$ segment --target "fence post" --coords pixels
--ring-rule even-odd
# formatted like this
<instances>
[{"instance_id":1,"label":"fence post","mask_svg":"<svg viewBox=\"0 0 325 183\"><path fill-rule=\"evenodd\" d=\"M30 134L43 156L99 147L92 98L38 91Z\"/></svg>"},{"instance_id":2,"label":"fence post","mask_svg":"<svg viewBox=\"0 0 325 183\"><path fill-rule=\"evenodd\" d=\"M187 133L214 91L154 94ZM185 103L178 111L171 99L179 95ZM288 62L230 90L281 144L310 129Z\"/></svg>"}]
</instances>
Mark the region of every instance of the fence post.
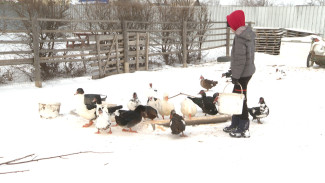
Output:
<instances>
[{"instance_id":1,"label":"fence post","mask_svg":"<svg viewBox=\"0 0 325 183\"><path fill-rule=\"evenodd\" d=\"M129 64L128 49L129 51L128 38L129 38L127 30L127 21L123 20L122 22L123 38L124 54L124 71L125 73L129 73Z\"/></svg>"},{"instance_id":2,"label":"fence post","mask_svg":"<svg viewBox=\"0 0 325 183\"><path fill-rule=\"evenodd\" d=\"M120 68L119 55L120 51L119 53L119 47L118 38L117 36L115 44L116 50L116 65L117 73L120 73Z\"/></svg>"},{"instance_id":3,"label":"fence post","mask_svg":"<svg viewBox=\"0 0 325 183\"><path fill-rule=\"evenodd\" d=\"M186 42L187 38L187 21L183 21L183 25L182 40L183 38L182 42L182 46L183 50L182 49L183 57L183 67L187 67L187 40Z\"/></svg>"},{"instance_id":4,"label":"fence post","mask_svg":"<svg viewBox=\"0 0 325 183\"><path fill-rule=\"evenodd\" d=\"M145 52L145 70L149 70L149 62L148 64L149 60L149 42L150 36L149 38L149 34L147 31L146 35L146 39Z\"/></svg>"},{"instance_id":5,"label":"fence post","mask_svg":"<svg viewBox=\"0 0 325 183\"><path fill-rule=\"evenodd\" d=\"M34 62L35 74L34 72L35 78L35 86L40 88L42 87L41 76L40 62L39 55L39 32L37 22L37 18L35 15L32 19L32 26L33 44L34 58Z\"/></svg>"},{"instance_id":6,"label":"fence post","mask_svg":"<svg viewBox=\"0 0 325 183\"><path fill-rule=\"evenodd\" d=\"M226 34L226 56L229 57L230 55L230 27L227 27Z\"/></svg>"},{"instance_id":7,"label":"fence post","mask_svg":"<svg viewBox=\"0 0 325 183\"><path fill-rule=\"evenodd\" d=\"M139 45L139 41L140 37L139 39L139 33L136 33L136 71L140 70L139 69L139 52L140 46Z\"/></svg>"},{"instance_id":8,"label":"fence post","mask_svg":"<svg viewBox=\"0 0 325 183\"><path fill-rule=\"evenodd\" d=\"M105 76L105 73L103 73L102 63L101 61L100 46L100 35L96 34L95 36L96 44L97 57L98 61L99 73L99 78L101 78Z\"/></svg>"}]
</instances>

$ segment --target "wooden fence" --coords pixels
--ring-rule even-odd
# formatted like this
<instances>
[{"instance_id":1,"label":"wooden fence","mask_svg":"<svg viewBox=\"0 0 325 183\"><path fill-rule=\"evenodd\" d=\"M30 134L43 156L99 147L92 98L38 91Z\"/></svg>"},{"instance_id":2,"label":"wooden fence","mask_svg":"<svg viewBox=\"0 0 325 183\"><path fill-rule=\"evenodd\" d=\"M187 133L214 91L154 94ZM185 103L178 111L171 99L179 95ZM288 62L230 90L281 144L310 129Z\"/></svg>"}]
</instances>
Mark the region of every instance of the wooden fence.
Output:
<instances>
[{"instance_id":1,"label":"wooden fence","mask_svg":"<svg viewBox=\"0 0 325 183\"><path fill-rule=\"evenodd\" d=\"M42 87L41 74L41 69L40 65L46 63L65 63L74 62L89 63L92 67L93 79L100 78L114 74L132 72L138 70L149 70L149 57L179 55L184 67L186 67L189 60L188 56L192 53L200 53L205 50L227 46L227 55L229 55L230 37L230 31L226 27L226 22L208 22L209 27L200 29L193 29L191 24L202 24L202 22L161 22L157 23L149 22L127 22L100 20L74 20L34 18L30 19L24 18L0 17L0 21L4 22L9 21L19 21L32 26L26 27L21 27L14 30L4 29L0 29L0 66L28 64L33 65L34 71L35 86ZM95 24L104 23L116 25L117 29L103 30L96 28L86 29L80 30L71 28L71 26L64 26L54 29L40 29L40 22L59 22ZM175 24L179 25L179 29L161 29L166 25ZM18 38L8 39L2 39L4 35L19 35ZM212 42L216 42L218 46L208 47L201 46ZM146 24L151 25L141 28L133 28L140 24ZM223 39L213 39L217 36L223 36ZM2 49L13 46L17 49ZM53 35L45 38L43 35ZM171 49L162 49L162 47L168 47ZM214 33L217 31L223 33Z\"/></svg>"}]
</instances>

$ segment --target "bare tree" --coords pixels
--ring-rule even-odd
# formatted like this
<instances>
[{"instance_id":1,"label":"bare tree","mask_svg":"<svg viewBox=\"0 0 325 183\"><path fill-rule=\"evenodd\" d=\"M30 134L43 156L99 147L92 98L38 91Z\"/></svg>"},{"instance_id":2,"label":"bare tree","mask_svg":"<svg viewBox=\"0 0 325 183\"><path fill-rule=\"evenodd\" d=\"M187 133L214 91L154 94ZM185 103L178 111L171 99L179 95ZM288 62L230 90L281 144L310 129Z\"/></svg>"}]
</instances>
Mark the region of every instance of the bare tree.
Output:
<instances>
[{"instance_id":1,"label":"bare tree","mask_svg":"<svg viewBox=\"0 0 325 183\"><path fill-rule=\"evenodd\" d=\"M116 13L115 14L114 9L110 4L104 3L96 2L94 3L86 3L85 6L85 11L83 16L84 16L89 20L117 20ZM113 23L107 22L95 22L97 23L92 22L88 22L86 26L87 28L88 26L90 30L98 30L96 29L105 30L111 30L115 29L120 28L119 25L117 25ZM104 34L107 34L105 31Z\"/></svg>"},{"instance_id":2,"label":"bare tree","mask_svg":"<svg viewBox=\"0 0 325 183\"><path fill-rule=\"evenodd\" d=\"M162 44L161 45L160 51L164 53L173 52L177 52L176 57L172 54L164 54L163 56L164 62L168 65L172 64L176 62L182 63L183 55L183 46L186 46L186 50L191 50L199 48L202 48L203 40L207 39L206 38L207 28L209 27L210 15L206 4L202 4L199 6L191 6L197 4L195 0L179 0L175 1L167 0L147 0L148 3L155 5L159 13L157 21L166 23L160 25L162 32L155 33L158 39L153 40L158 44ZM191 60L201 59L201 52L187 52L187 60L188 64ZM177 30L183 30L183 22L188 22L186 25L186 30L188 30L184 36L183 31L174 31ZM186 45L182 45L182 38L184 37L188 40L186 40Z\"/></svg>"},{"instance_id":3,"label":"bare tree","mask_svg":"<svg viewBox=\"0 0 325 183\"><path fill-rule=\"evenodd\" d=\"M211 15L208 9L208 6L201 6L201 10L198 12L199 14L197 17L199 23L197 28L198 32L197 30L198 43L198 46L199 50L201 50L203 46L203 43L207 38L206 34L208 33L208 29L212 27L211 19L210 15ZM198 53L197 59L200 60L202 59L202 52L200 51Z\"/></svg>"},{"instance_id":4,"label":"bare tree","mask_svg":"<svg viewBox=\"0 0 325 183\"><path fill-rule=\"evenodd\" d=\"M27 18L31 20L35 17L40 18L44 18L63 19L68 16L67 12L69 5L70 0L49 0L45 1L41 0L19 0L16 2L11 2L12 7L16 14L20 17ZM41 73L43 79L49 79L53 77L58 73L59 67L59 63L41 63ZM38 21L38 30L57 30L60 28L68 25L68 22L46 21ZM39 32L39 40L53 40L63 35L57 33L43 33ZM47 49L52 49L56 46L55 42L49 42L40 42L39 47L40 50ZM32 30L32 21L25 21L21 21L22 26L27 30ZM40 52L39 55L41 57L51 57L56 53L50 52ZM33 36L32 31L26 35L22 35L22 39L27 39L32 40ZM33 50L33 44L31 43L27 45Z\"/></svg>"}]
</instances>

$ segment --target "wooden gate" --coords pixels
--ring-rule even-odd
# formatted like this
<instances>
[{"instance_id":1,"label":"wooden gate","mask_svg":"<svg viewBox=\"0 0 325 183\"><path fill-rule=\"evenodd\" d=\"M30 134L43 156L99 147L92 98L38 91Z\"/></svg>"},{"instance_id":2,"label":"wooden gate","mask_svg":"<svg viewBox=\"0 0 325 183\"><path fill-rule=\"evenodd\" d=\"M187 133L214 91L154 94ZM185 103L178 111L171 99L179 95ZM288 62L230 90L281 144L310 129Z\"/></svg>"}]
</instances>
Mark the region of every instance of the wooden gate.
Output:
<instances>
[{"instance_id":1,"label":"wooden gate","mask_svg":"<svg viewBox=\"0 0 325 183\"><path fill-rule=\"evenodd\" d=\"M95 41L96 45L96 50L93 52L96 52L98 61L92 64L93 70L93 74L92 78L97 79L105 77L110 75L122 73L133 72L139 70L148 70L148 50L149 46L148 33L128 33L127 38L125 42L122 34L104 35L91 35L89 38L90 41ZM127 53L127 57L123 56ZM124 60L127 58L127 61ZM127 50L124 49L127 48Z\"/></svg>"}]
</instances>

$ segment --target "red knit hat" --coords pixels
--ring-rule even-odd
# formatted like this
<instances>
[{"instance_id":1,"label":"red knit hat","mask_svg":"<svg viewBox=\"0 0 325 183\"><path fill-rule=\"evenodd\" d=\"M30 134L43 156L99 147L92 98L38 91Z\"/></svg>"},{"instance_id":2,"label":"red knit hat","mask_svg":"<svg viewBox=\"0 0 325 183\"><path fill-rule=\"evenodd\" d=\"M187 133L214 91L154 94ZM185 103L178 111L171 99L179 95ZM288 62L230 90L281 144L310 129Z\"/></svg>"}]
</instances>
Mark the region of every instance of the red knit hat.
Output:
<instances>
[{"instance_id":1,"label":"red knit hat","mask_svg":"<svg viewBox=\"0 0 325 183\"><path fill-rule=\"evenodd\" d=\"M241 10L237 10L231 13L231 14L227 16L227 21L229 25L232 29L236 31L239 27L244 26L245 26L245 15L243 11Z\"/></svg>"}]
</instances>

